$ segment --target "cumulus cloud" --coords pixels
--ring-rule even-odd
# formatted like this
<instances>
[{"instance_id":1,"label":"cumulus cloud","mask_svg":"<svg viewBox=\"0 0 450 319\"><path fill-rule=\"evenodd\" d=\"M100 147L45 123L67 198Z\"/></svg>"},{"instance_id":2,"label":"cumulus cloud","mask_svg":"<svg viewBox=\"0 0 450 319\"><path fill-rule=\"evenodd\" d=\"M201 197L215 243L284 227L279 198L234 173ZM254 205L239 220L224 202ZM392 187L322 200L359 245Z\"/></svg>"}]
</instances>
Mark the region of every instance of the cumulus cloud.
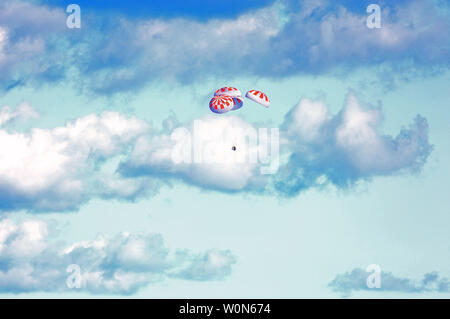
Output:
<instances>
[{"instance_id":1,"label":"cumulus cloud","mask_svg":"<svg viewBox=\"0 0 450 319\"><path fill-rule=\"evenodd\" d=\"M208 189L214 189L222 191L239 191L253 189L263 189L268 180L262 176L261 172L263 161L273 159L269 155L278 155L264 151L270 148L271 142L268 133L258 136L257 128L237 117L230 116L226 117L209 116L204 118L198 119L162 134L141 137L134 146L129 158L120 165L119 172L126 176L150 176L181 180L186 183ZM237 145L238 152L232 152L231 148ZM252 144L251 137L255 138Z\"/></svg>"},{"instance_id":2,"label":"cumulus cloud","mask_svg":"<svg viewBox=\"0 0 450 319\"><path fill-rule=\"evenodd\" d=\"M450 293L450 281L445 277L440 277L437 272L431 272L424 275L422 280L417 281L412 279L402 277L398 277L389 272L381 272L381 288L368 288L367 283L367 279L370 273L360 268L356 268L351 271L343 274L338 274L328 285L333 291L341 294L342 296L347 297L354 291L391 292L414 293L424 293L428 292L441 293Z\"/></svg>"},{"instance_id":3,"label":"cumulus cloud","mask_svg":"<svg viewBox=\"0 0 450 319\"><path fill-rule=\"evenodd\" d=\"M153 129L146 121L113 112L107 112L100 115L92 114L69 122L64 126L48 129L33 128L29 133L20 133L5 129L0 130L0 211L27 209L33 211L56 211L75 210L83 203L93 198L105 198L133 200L140 196L156 194L162 184L178 181L208 189L223 191L241 191L253 188L262 189L267 180L261 173L265 166L257 160L265 159L262 148L267 147L265 140L270 136L262 134L256 145L256 129L251 125L236 117L210 117L198 120L200 129L193 131L194 123L166 128L160 131ZM5 121L17 116L30 113L29 106L25 105L13 112L8 108L4 108L2 112ZM191 154L187 161L177 162L172 155L176 153L178 148ZM246 130L254 134L254 143L247 146L244 140ZM239 142L239 152L232 152L231 147ZM226 132L232 133L228 139L224 139ZM195 145L199 145L200 149L195 149Z\"/></svg>"},{"instance_id":4,"label":"cumulus cloud","mask_svg":"<svg viewBox=\"0 0 450 319\"><path fill-rule=\"evenodd\" d=\"M147 181L120 179L112 173L100 169L101 164L122 154L126 153L129 143L133 143L136 138L149 129L147 123L134 117L129 117L113 112L108 112L101 115L92 114L67 123L67 125L50 129L33 128L30 133L11 132L7 130L0 130L0 193L0 210L28 209L35 210L59 210L76 209L79 204L95 196L103 197L132 198L139 190L144 189L151 191L155 186Z\"/></svg>"},{"instance_id":5,"label":"cumulus cloud","mask_svg":"<svg viewBox=\"0 0 450 319\"><path fill-rule=\"evenodd\" d=\"M39 83L65 78L70 70L70 79L76 79L76 85L103 94L137 90L155 79L190 83L194 80L220 76L228 79L236 74L270 78L289 76L295 74L315 74L375 65L381 66L392 75L410 75L419 71L448 68L450 35L443 31L450 28L448 14L440 10L430 1L405 1L382 5L382 29L368 29L366 24L365 4L360 4L357 11L349 4L337 4L330 1L306 0L300 5L293 1L284 0L230 19L210 19L202 21L186 18L142 18L135 20L125 17L103 15L97 11L91 17L88 12L83 14L83 25L89 28L89 35L65 30L65 16L61 8L53 8L14 1L0 5L0 67L3 75L1 82L6 89L37 78ZM12 16L21 17L13 21Z\"/></svg>"},{"instance_id":6,"label":"cumulus cloud","mask_svg":"<svg viewBox=\"0 0 450 319\"><path fill-rule=\"evenodd\" d=\"M64 52L64 46L54 37L61 36L66 28L65 23L66 17L64 11L60 8L52 8L36 5L22 1L13 0L0 2L0 80L2 84L1 89L9 89L29 81L37 85L36 79L51 81L64 77L69 62L67 52Z\"/></svg>"},{"instance_id":7,"label":"cumulus cloud","mask_svg":"<svg viewBox=\"0 0 450 319\"><path fill-rule=\"evenodd\" d=\"M230 74L255 75L271 78L301 73L317 74L332 71L337 67L352 68L360 66L387 64L387 68L395 69L395 73L401 73L402 65L411 73L411 66L448 66L448 57L450 38L440 31L450 27L448 17L440 15L432 4L419 1L386 8L382 12L383 28L374 30L366 27L366 11L354 12L342 5L336 6L326 1L307 1L297 10L289 5L280 3L242 15L232 20L213 20L203 23L186 19L157 20L150 19L136 25L133 21L122 20L120 30L113 33L114 41L96 42L92 57L83 64L93 77L88 86L102 93L108 93L113 91L135 89L149 81L148 74L164 78L190 82L194 79L203 79L213 76L223 76L229 78ZM131 47L126 53L121 49L124 41Z\"/></svg>"},{"instance_id":8,"label":"cumulus cloud","mask_svg":"<svg viewBox=\"0 0 450 319\"><path fill-rule=\"evenodd\" d=\"M104 41L104 36L96 36L96 42L88 42L88 48L92 53L89 58L82 55L78 63L83 73L89 72L91 76L87 78L86 87L100 93L108 93L115 91L134 90L145 84L155 77L189 83L194 79L206 79L212 76L227 76L235 72L243 72L256 66L252 59L261 52L272 51L269 40L280 31L278 12L270 8L258 9L255 13L248 13L231 20L215 19L204 22L181 18L165 20L161 19L151 19L137 22L124 19L117 21L119 26L107 31L111 37L108 41ZM123 50L124 45L129 49Z\"/></svg>"},{"instance_id":9,"label":"cumulus cloud","mask_svg":"<svg viewBox=\"0 0 450 319\"><path fill-rule=\"evenodd\" d=\"M388 175L406 171L417 172L422 168L433 147L428 142L428 125L426 119L418 115L410 125L401 129L396 137L380 133L380 126L382 117L381 108L363 108L353 93L349 93L343 110L335 115L330 114L326 106L320 102L303 99L287 114L282 127L286 133L286 138L289 142L288 148L291 152L288 162L281 168L276 178L275 187L280 193L290 196L296 195L302 190L325 183L330 183L341 188L347 188L362 180L366 180L376 176Z\"/></svg>"},{"instance_id":10,"label":"cumulus cloud","mask_svg":"<svg viewBox=\"0 0 450 319\"><path fill-rule=\"evenodd\" d=\"M278 155L274 156L272 140L267 136L261 138L256 146L242 141L238 142L238 148L245 148L242 154L229 151L230 146L237 143L230 141L223 143L228 130L256 131L256 128L238 118L230 117L213 117L200 120L206 125L202 129L196 128L193 123L178 126L166 134L140 138L135 145L129 158L120 164L119 171L126 176L152 176L177 179L189 184L208 189L223 191L247 191L257 193L275 193L293 197L303 190L329 183L341 188L353 187L358 181L367 180L373 177L408 172L419 172L432 150L428 140L428 125L425 118L417 116L409 126L401 129L397 136L386 135L379 131L383 115L380 108L364 108L353 93L349 93L343 110L334 116L322 102L303 99L286 114L281 130L280 150L282 156L289 158L274 175L260 174L266 160L272 163L278 160ZM187 161L173 162L173 155L180 144L188 148ZM214 163L205 163L205 154L209 151L216 155ZM270 155L266 158L252 163L248 160L261 154ZM199 147L195 139L210 142L211 149L206 142ZM241 155L246 159L242 164L233 157ZM199 158L203 162L195 162Z\"/></svg>"},{"instance_id":11,"label":"cumulus cloud","mask_svg":"<svg viewBox=\"0 0 450 319\"><path fill-rule=\"evenodd\" d=\"M146 121L114 112L88 115L69 122L64 126L48 129L33 128L28 134L0 128L0 203L0 210L60 211L75 210L82 204L94 198L134 200L143 196L152 196L164 185L171 185L180 182L207 190L225 192L248 192L256 194L294 196L307 189L330 184L342 189L348 189L363 181L367 181L376 176L420 172L432 150L428 137L428 125L425 118L418 115L410 126L402 128L396 136L383 134L380 129L382 114L381 108L363 107L353 93L349 93L344 107L338 114L332 114L322 102L303 99L287 113L280 128L261 128L233 116L207 116L188 123L180 123L171 117L165 121L162 129L152 128Z\"/></svg>"},{"instance_id":12,"label":"cumulus cloud","mask_svg":"<svg viewBox=\"0 0 450 319\"><path fill-rule=\"evenodd\" d=\"M92 241L78 242L68 246L52 242L51 228L45 222L38 220L28 220L18 223L4 218L0 223L0 292L17 293L42 291L47 292L65 292L70 291L109 294L132 294L149 284L169 278L179 278L199 281L222 280L231 273L231 267L237 261L229 250L211 250L201 253L195 253L185 249L172 252L164 245L164 240L160 234L135 234L123 233L110 237L102 236ZM71 288L70 284L76 267L79 271L81 289ZM77 265L73 268L67 270L69 265Z\"/></svg>"},{"instance_id":13,"label":"cumulus cloud","mask_svg":"<svg viewBox=\"0 0 450 319\"><path fill-rule=\"evenodd\" d=\"M425 64L449 66L445 60L448 56L449 50L449 37L440 35L441 28L448 28L450 21L448 15L440 13L431 1L401 1L391 5L381 4L381 29L370 29L365 25L368 15L365 9L368 4L360 4L359 10L340 4L333 4L328 1L320 1L312 0L304 3L300 8L300 12L292 14L292 18L275 40L283 55L291 60L290 72L301 69L323 71L335 66L351 67L358 64L363 64L367 65L385 63L396 63L407 62L406 66L411 67L411 62L416 65ZM298 34L298 37L292 37L291 34ZM441 40L444 45L438 45ZM413 50L414 54L407 54ZM398 65L395 69L399 71Z\"/></svg>"}]
</instances>

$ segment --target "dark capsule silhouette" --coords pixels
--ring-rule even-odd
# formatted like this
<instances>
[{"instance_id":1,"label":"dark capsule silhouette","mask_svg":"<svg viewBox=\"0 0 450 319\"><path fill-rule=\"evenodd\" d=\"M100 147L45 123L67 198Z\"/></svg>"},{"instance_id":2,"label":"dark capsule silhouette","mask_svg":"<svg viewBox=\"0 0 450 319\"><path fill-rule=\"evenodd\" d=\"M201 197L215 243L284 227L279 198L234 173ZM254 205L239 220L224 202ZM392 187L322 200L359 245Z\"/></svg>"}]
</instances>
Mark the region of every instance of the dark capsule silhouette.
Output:
<instances>
[{"instance_id":1,"label":"dark capsule silhouette","mask_svg":"<svg viewBox=\"0 0 450 319\"><path fill-rule=\"evenodd\" d=\"M236 147L234 146L232 146L232 150L235 151L236 151Z\"/></svg>"}]
</instances>

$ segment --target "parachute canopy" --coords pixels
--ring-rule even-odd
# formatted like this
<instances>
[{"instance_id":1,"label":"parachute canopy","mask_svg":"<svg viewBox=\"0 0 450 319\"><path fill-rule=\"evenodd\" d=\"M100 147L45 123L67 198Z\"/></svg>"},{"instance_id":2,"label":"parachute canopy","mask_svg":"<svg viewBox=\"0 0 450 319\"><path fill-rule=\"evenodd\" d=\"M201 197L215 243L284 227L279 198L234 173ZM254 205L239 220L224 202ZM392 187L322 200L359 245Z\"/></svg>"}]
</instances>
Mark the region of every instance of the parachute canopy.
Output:
<instances>
[{"instance_id":1,"label":"parachute canopy","mask_svg":"<svg viewBox=\"0 0 450 319\"><path fill-rule=\"evenodd\" d=\"M233 111L238 109L242 107L243 105L243 101L242 97L232 97L233 101L234 101L234 105L232 109L231 110Z\"/></svg>"},{"instance_id":2,"label":"parachute canopy","mask_svg":"<svg viewBox=\"0 0 450 319\"><path fill-rule=\"evenodd\" d=\"M270 101L266 94L263 93L263 92L256 90L251 90L246 93L246 97L255 102L267 108L270 104Z\"/></svg>"},{"instance_id":3,"label":"parachute canopy","mask_svg":"<svg viewBox=\"0 0 450 319\"><path fill-rule=\"evenodd\" d=\"M232 97L224 95L219 95L212 98L209 103L210 110L215 113L222 114L220 113L225 113L229 111L234 107L235 103L235 102Z\"/></svg>"},{"instance_id":4,"label":"parachute canopy","mask_svg":"<svg viewBox=\"0 0 450 319\"><path fill-rule=\"evenodd\" d=\"M211 111L215 113L222 114L227 112L236 110L240 109L243 105L243 99L241 93L237 88L227 86L219 89L215 91L214 96L211 100L209 104ZM265 107L269 107L270 101L266 94L260 91L256 90L249 90L245 96L251 100Z\"/></svg>"},{"instance_id":5,"label":"parachute canopy","mask_svg":"<svg viewBox=\"0 0 450 319\"><path fill-rule=\"evenodd\" d=\"M225 95L233 97L240 97L242 96L240 91L236 88L232 87L222 87L216 91L214 95L216 96L221 95Z\"/></svg>"}]
</instances>

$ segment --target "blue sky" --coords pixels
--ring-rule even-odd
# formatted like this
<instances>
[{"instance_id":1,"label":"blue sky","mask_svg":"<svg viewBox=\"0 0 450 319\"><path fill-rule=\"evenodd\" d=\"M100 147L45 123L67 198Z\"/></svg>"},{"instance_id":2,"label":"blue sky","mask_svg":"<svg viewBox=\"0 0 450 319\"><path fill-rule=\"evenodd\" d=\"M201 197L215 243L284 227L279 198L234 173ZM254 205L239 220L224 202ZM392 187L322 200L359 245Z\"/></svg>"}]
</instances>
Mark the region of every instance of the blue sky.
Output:
<instances>
[{"instance_id":1,"label":"blue sky","mask_svg":"<svg viewBox=\"0 0 450 319\"><path fill-rule=\"evenodd\" d=\"M449 200L447 195L450 157L448 116L450 43L448 7L441 1L381 1L381 29L369 29L366 25L366 1L237 1L225 6L225 1L159 2L137 2L134 6L121 2L80 1L82 29L66 28L65 1L14 1L0 3L0 144L0 293L2 297L122 297L179 298L230 297L243 298L357 297L449 298L450 272ZM280 128L280 167L274 175L260 175L261 163L219 165L192 164L178 165L170 160L173 132L191 132L196 119L206 123L220 134L222 128ZM259 89L268 94L272 103L268 110L246 100L243 108L230 114L212 115L207 107L214 90L227 84L242 90ZM367 265L381 265L382 289L368 289L365 283ZM80 289L67 289L67 265L79 264L84 281Z\"/></svg>"},{"instance_id":2,"label":"blue sky","mask_svg":"<svg viewBox=\"0 0 450 319\"><path fill-rule=\"evenodd\" d=\"M269 0L248 0L250 1L224 0L211 1L203 0L171 1L170 3L161 0L151 1L143 1L133 0L126 2L118 0L103 1L99 0L90 1L83 0L76 2L79 6L84 8L88 11L92 11L97 13L104 14L107 10L111 13L124 15L135 18L152 17L186 17L204 20L215 18L233 18L243 13L259 8L263 7L273 2ZM69 1L53 0L43 0L38 2L56 7L61 6L65 7L73 2Z\"/></svg>"}]
</instances>

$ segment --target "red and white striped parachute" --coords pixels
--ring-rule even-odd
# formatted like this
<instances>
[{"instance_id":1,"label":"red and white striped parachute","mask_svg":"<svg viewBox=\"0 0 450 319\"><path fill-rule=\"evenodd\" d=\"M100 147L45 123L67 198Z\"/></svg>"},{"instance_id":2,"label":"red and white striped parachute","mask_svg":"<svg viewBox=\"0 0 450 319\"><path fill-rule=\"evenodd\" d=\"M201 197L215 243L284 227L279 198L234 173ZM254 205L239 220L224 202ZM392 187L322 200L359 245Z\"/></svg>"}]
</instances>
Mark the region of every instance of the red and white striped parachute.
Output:
<instances>
[{"instance_id":1,"label":"red and white striped parachute","mask_svg":"<svg viewBox=\"0 0 450 319\"><path fill-rule=\"evenodd\" d=\"M237 88L231 87L222 87L216 91L214 95L216 96L221 95L225 95L233 97L241 97L241 93Z\"/></svg>"},{"instance_id":2,"label":"red and white striped parachute","mask_svg":"<svg viewBox=\"0 0 450 319\"><path fill-rule=\"evenodd\" d=\"M231 110L232 110L235 105L235 102L232 97L224 95L217 95L219 96L215 96L210 100L209 105L211 111L218 114L225 113Z\"/></svg>"},{"instance_id":3,"label":"red and white striped parachute","mask_svg":"<svg viewBox=\"0 0 450 319\"><path fill-rule=\"evenodd\" d=\"M215 113L221 114L239 109L243 106L243 99L240 92L237 88L231 87L223 87L215 91L214 96L211 100L209 104L211 111ZM265 107L269 107L270 101L266 94L260 91L256 90L251 90L246 93L246 97L255 102Z\"/></svg>"},{"instance_id":4,"label":"red and white striped parachute","mask_svg":"<svg viewBox=\"0 0 450 319\"><path fill-rule=\"evenodd\" d=\"M267 108L270 104L270 101L266 94L263 93L263 92L256 90L251 90L246 93L246 97L255 102Z\"/></svg>"}]
</instances>

